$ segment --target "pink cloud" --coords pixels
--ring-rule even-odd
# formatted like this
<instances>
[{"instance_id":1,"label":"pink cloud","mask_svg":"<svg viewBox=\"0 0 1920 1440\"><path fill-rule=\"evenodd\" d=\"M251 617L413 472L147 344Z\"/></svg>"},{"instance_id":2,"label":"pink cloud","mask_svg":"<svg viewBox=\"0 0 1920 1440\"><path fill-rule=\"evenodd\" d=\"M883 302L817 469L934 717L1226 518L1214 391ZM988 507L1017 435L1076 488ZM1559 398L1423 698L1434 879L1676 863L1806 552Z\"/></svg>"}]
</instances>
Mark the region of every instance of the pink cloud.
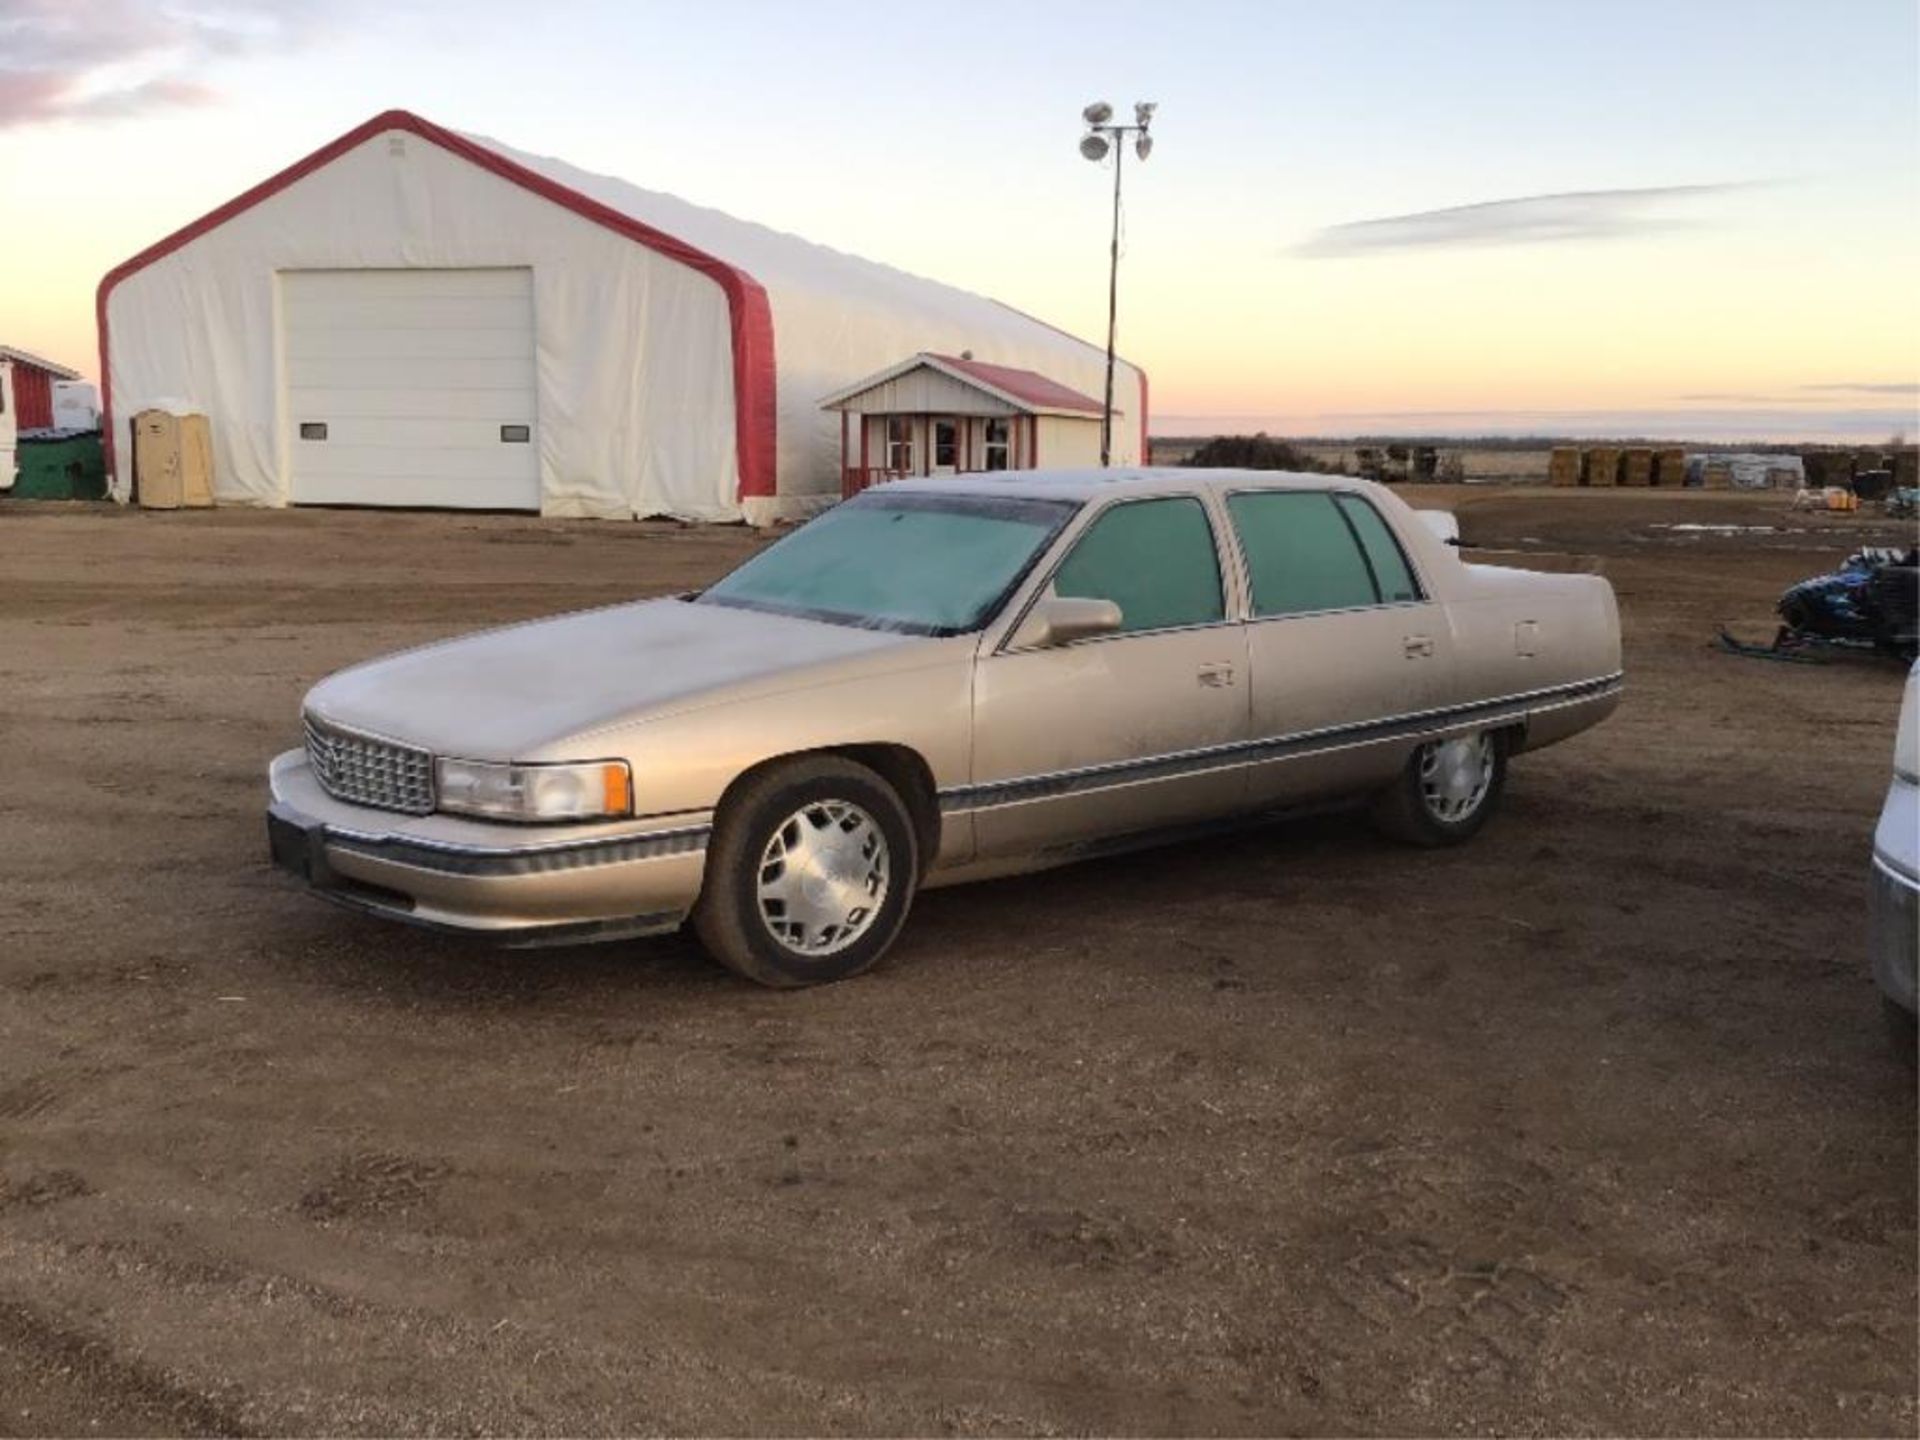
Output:
<instances>
[{"instance_id":1,"label":"pink cloud","mask_svg":"<svg viewBox=\"0 0 1920 1440\"><path fill-rule=\"evenodd\" d=\"M121 118L163 108L208 103L217 93L202 81L186 78L214 60L285 46L307 37L332 6L292 0L201 0L191 5L174 0L88 0L0 0L0 129L55 121Z\"/></svg>"}]
</instances>

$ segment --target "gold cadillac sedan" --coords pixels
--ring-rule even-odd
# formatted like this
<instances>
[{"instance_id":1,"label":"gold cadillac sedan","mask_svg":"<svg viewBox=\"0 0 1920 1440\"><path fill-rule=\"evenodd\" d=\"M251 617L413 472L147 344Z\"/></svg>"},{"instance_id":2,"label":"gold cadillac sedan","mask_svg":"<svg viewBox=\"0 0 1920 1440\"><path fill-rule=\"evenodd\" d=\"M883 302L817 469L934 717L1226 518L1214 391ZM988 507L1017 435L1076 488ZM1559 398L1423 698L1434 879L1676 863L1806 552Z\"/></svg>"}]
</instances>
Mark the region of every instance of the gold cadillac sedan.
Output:
<instances>
[{"instance_id":1,"label":"gold cadillac sedan","mask_svg":"<svg viewBox=\"0 0 1920 1440\"><path fill-rule=\"evenodd\" d=\"M976 475L881 485L827 511L703 591L526 623L400 653L331 675L305 697L305 744L271 763L271 858L324 898L384 917L526 944L641 936L689 921L715 957L750 980L784 988L840 979L870 968L897 938L918 889L1051 866L1348 797L1369 803L1384 830L1420 845L1456 844L1477 832L1499 802L1510 758L1566 738L1610 714L1623 687L1616 602L1603 578L1464 564L1445 516L1421 515L1384 487L1335 477L1219 471L1140 469Z\"/></svg>"}]
</instances>

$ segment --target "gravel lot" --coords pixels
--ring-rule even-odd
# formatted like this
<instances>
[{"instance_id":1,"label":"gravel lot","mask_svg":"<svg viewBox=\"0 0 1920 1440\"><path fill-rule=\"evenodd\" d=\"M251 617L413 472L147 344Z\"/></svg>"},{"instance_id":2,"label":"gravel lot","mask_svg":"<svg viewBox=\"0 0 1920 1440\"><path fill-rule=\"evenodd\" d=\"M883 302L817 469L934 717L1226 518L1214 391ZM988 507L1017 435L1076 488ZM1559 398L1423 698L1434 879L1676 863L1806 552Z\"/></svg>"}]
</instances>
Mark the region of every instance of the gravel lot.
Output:
<instances>
[{"instance_id":1,"label":"gravel lot","mask_svg":"<svg viewBox=\"0 0 1920 1440\"><path fill-rule=\"evenodd\" d=\"M1764 637L1778 590L1891 529L1738 494L1431 490L1476 540L1603 555L1627 622L1629 698L1606 727L1516 765L1504 815L1463 851L1412 853L1341 816L924 898L888 965L825 991L767 994L727 978L685 940L514 954L373 923L295 894L264 865L263 766L293 741L303 688L345 662L468 628L697 584L756 543L740 530L357 512L155 514L0 501L0 1433L485 1432L1586 1432L1915 1434L1915 1079L1888 1052L1863 951L1868 839L1888 777L1898 671L1761 664L1706 648L1722 619ZM1780 527L1730 536L1663 528L1679 521Z\"/></svg>"}]
</instances>

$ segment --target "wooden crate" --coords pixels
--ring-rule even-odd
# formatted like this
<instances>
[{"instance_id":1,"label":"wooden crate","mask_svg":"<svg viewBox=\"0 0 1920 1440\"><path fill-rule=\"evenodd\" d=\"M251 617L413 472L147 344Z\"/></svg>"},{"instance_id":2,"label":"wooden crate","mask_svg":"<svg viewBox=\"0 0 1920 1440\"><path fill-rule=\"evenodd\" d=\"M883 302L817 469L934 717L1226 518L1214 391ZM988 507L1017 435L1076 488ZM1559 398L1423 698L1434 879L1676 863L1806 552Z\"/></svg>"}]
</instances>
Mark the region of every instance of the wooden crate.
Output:
<instances>
[{"instance_id":1,"label":"wooden crate","mask_svg":"<svg viewBox=\"0 0 1920 1440\"><path fill-rule=\"evenodd\" d=\"M1556 487L1575 487L1581 483L1581 453L1577 446L1554 447L1550 453L1549 472L1549 483Z\"/></svg>"},{"instance_id":2,"label":"wooden crate","mask_svg":"<svg viewBox=\"0 0 1920 1440\"><path fill-rule=\"evenodd\" d=\"M1621 450L1611 447L1592 447L1583 453L1582 483L1591 487L1612 487L1619 483Z\"/></svg>"},{"instance_id":3,"label":"wooden crate","mask_svg":"<svg viewBox=\"0 0 1920 1440\"><path fill-rule=\"evenodd\" d=\"M1654 452L1653 483L1659 487L1681 488L1685 485L1686 455L1683 448L1663 448Z\"/></svg>"},{"instance_id":4,"label":"wooden crate","mask_svg":"<svg viewBox=\"0 0 1920 1440\"><path fill-rule=\"evenodd\" d=\"M1646 487L1653 485L1653 461L1654 453L1650 447L1629 447L1622 452L1618 482L1623 486Z\"/></svg>"},{"instance_id":5,"label":"wooden crate","mask_svg":"<svg viewBox=\"0 0 1920 1440\"><path fill-rule=\"evenodd\" d=\"M1724 490L1733 488L1733 474L1731 466L1723 462L1710 462L1703 469L1703 483L1705 488Z\"/></svg>"}]
</instances>

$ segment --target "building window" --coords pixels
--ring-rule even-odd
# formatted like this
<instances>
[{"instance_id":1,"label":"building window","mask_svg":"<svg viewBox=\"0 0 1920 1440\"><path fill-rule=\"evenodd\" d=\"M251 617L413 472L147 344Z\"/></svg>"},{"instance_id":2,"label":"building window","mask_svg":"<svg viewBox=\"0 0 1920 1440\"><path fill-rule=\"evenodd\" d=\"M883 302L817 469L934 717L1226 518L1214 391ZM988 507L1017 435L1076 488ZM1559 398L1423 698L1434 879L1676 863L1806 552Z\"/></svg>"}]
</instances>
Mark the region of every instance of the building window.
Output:
<instances>
[{"instance_id":1,"label":"building window","mask_svg":"<svg viewBox=\"0 0 1920 1440\"><path fill-rule=\"evenodd\" d=\"M1011 422L1005 418L992 418L985 421L984 454L984 469L988 471L1003 471L1011 468Z\"/></svg>"},{"instance_id":2,"label":"building window","mask_svg":"<svg viewBox=\"0 0 1920 1440\"><path fill-rule=\"evenodd\" d=\"M913 421L909 416L888 416L886 423L886 469L909 474L914 468Z\"/></svg>"},{"instance_id":3,"label":"building window","mask_svg":"<svg viewBox=\"0 0 1920 1440\"><path fill-rule=\"evenodd\" d=\"M958 426L953 420L942 419L934 421L933 432L934 467L942 469L958 469Z\"/></svg>"}]
</instances>

